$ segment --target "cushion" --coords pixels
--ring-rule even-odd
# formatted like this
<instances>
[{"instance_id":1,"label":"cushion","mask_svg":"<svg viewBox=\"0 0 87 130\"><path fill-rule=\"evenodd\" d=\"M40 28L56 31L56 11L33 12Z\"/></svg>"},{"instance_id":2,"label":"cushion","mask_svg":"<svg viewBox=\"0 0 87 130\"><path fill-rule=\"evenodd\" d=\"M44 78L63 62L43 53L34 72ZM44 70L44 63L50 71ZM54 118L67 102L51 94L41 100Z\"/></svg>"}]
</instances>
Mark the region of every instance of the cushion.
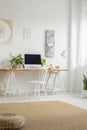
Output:
<instances>
[{"instance_id":1,"label":"cushion","mask_svg":"<svg viewBox=\"0 0 87 130\"><path fill-rule=\"evenodd\" d=\"M20 128L24 126L25 122L25 118L23 116L10 113L0 113L0 130L15 130Z\"/></svg>"}]
</instances>

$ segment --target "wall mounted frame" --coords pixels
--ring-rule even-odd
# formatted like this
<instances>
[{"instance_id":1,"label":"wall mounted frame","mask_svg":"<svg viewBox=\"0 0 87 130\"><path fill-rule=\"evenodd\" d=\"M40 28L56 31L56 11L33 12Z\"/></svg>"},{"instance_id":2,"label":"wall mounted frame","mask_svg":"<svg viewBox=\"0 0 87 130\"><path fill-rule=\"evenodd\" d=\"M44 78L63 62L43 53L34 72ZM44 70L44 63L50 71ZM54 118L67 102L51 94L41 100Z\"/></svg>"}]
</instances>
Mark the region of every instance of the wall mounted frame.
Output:
<instances>
[{"instance_id":1,"label":"wall mounted frame","mask_svg":"<svg viewBox=\"0 0 87 130\"><path fill-rule=\"evenodd\" d=\"M23 28L23 38L26 39L31 39L31 28Z\"/></svg>"},{"instance_id":2,"label":"wall mounted frame","mask_svg":"<svg viewBox=\"0 0 87 130\"><path fill-rule=\"evenodd\" d=\"M4 19L0 19L0 44L12 44L13 32L13 21L11 20Z\"/></svg>"},{"instance_id":3,"label":"wall mounted frame","mask_svg":"<svg viewBox=\"0 0 87 130\"><path fill-rule=\"evenodd\" d=\"M46 57L50 58L54 57L55 51L55 31L53 30L47 30L45 36L46 34L46 38L45 41L46 39L45 50L45 55Z\"/></svg>"}]
</instances>

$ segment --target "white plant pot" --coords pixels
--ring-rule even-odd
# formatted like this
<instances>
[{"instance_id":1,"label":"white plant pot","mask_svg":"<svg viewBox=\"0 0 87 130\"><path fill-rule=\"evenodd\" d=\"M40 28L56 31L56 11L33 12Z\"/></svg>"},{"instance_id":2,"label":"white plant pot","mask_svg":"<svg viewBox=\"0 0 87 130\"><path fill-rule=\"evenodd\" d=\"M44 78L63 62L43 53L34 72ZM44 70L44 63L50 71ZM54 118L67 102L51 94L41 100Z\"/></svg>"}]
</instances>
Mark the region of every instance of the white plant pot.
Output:
<instances>
[{"instance_id":1,"label":"white plant pot","mask_svg":"<svg viewBox=\"0 0 87 130\"><path fill-rule=\"evenodd\" d=\"M87 98L87 90L82 90L82 96L86 98Z\"/></svg>"}]
</instances>

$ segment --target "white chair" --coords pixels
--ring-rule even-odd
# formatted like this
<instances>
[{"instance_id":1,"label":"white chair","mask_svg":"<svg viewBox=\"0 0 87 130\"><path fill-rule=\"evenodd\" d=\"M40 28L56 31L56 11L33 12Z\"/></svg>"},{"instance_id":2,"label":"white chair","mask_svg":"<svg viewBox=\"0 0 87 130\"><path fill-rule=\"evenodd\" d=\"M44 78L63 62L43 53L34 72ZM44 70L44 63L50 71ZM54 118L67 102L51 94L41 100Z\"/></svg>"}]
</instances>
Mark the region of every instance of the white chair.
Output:
<instances>
[{"instance_id":1,"label":"white chair","mask_svg":"<svg viewBox=\"0 0 87 130\"><path fill-rule=\"evenodd\" d=\"M38 75L36 79L34 80L28 81L29 85L33 85L34 85L34 89L35 95L36 97L38 95L39 98L41 95L42 90L43 91L45 96L46 96L46 89L45 88L47 77L48 68L43 68L37 71L34 72L38 72ZM26 91L26 96L28 96L30 88L30 86L29 86L27 92Z\"/></svg>"}]
</instances>

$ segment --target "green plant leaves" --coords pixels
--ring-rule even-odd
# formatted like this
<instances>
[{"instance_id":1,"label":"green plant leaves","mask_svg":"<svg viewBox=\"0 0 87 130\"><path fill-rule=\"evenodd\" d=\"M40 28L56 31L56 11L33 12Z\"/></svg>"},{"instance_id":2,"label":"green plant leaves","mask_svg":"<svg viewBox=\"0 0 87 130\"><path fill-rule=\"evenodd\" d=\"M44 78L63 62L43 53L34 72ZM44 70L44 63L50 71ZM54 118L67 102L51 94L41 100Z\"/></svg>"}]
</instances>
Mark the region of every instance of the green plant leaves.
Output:
<instances>
[{"instance_id":1,"label":"green plant leaves","mask_svg":"<svg viewBox=\"0 0 87 130\"><path fill-rule=\"evenodd\" d=\"M83 80L84 88L82 89L87 90L87 78L83 73Z\"/></svg>"},{"instance_id":2,"label":"green plant leaves","mask_svg":"<svg viewBox=\"0 0 87 130\"><path fill-rule=\"evenodd\" d=\"M14 68L19 64L21 64L23 68L25 67L24 64L24 60L21 54L20 54L16 56L13 56L11 60L11 64L12 68Z\"/></svg>"},{"instance_id":3,"label":"green plant leaves","mask_svg":"<svg viewBox=\"0 0 87 130\"><path fill-rule=\"evenodd\" d=\"M41 64L42 66L46 64L46 59L41 59Z\"/></svg>"}]
</instances>

